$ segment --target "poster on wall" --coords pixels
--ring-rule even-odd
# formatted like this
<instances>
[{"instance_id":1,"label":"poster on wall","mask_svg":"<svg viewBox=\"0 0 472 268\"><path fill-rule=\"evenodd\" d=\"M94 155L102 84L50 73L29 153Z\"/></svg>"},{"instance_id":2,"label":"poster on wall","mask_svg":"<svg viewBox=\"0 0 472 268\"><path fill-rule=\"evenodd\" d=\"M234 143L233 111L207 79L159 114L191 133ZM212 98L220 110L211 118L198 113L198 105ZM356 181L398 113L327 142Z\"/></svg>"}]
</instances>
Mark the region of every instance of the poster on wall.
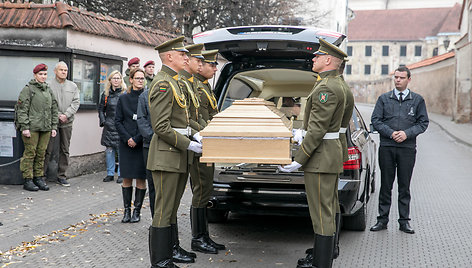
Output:
<instances>
[{"instance_id":1,"label":"poster on wall","mask_svg":"<svg viewBox=\"0 0 472 268\"><path fill-rule=\"evenodd\" d=\"M0 157L13 157L13 140L16 136L16 130L13 122L7 122L1 121L0 124Z\"/></svg>"}]
</instances>

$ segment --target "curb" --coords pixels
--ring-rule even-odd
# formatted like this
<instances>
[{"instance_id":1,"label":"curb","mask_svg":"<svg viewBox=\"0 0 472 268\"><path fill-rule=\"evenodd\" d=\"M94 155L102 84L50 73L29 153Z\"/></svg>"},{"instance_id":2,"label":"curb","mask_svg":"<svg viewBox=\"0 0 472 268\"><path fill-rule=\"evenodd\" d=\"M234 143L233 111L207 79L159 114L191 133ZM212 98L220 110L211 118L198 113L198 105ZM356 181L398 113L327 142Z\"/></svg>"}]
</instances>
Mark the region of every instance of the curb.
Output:
<instances>
[{"instance_id":1,"label":"curb","mask_svg":"<svg viewBox=\"0 0 472 268\"><path fill-rule=\"evenodd\" d=\"M429 117L430 122L432 122L436 124L439 128L452 138L457 141L457 142L470 147L472 148L472 143L470 143L456 136L449 131L439 123L436 121L430 118Z\"/></svg>"}]
</instances>

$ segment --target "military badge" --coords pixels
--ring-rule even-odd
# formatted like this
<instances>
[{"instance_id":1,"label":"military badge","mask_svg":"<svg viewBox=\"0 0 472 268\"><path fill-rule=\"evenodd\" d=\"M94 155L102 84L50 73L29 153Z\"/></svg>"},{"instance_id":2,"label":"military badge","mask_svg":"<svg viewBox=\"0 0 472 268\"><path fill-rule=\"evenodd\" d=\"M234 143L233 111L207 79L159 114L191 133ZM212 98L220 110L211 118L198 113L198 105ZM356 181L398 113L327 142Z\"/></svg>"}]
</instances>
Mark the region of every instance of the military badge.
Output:
<instances>
[{"instance_id":1,"label":"military badge","mask_svg":"<svg viewBox=\"0 0 472 268\"><path fill-rule=\"evenodd\" d=\"M166 92L169 86L168 83L164 82L162 82L158 84L159 90L159 92Z\"/></svg>"},{"instance_id":2,"label":"military badge","mask_svg":"<svg viewBox=\"0 0 472 268\"><path fill-rule=\"evenodd\" d=\"M319 98L320 102L322 103L326 103L328 99L328 93L320 93Z\"/></svg>"}]
</instances>

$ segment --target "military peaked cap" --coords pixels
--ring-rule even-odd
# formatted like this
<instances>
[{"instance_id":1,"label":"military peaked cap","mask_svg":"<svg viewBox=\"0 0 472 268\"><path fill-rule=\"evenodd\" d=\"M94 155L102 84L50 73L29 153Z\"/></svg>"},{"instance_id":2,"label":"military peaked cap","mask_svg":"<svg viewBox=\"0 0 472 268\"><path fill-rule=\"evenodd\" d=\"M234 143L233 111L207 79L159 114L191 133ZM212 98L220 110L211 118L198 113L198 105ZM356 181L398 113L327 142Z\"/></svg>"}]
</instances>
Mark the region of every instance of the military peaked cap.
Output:
<instances>
[{"instance_id":1,"label":"military peaked cap","mask_svg":"<svg viewBox=\"0 0 472 268\"><path fill-rule=\"evenodd\" d=\"M175 51L188 52L188 51L184 46L183 41L185 37L183 36L182 36L166 41L163 43L155 47L155 50L158 50L159 53L162 53L174 50Z\"/></svg>"},{"instance_id":2,"label":"military peaked cap","mask_svg":"<svg viewBox=\"0 0 472 268\"><path fill-rule=\"evenodd\" d=\"M328 42L321 38L319 38L320 44L320 45L319 49L313 54L318 55L330 55L340 59L343 60L347 57L346 53L345 53L340 49L336 46Z\"/></svg>"},{"instance_id":3,"label":"military peaked cap","mask_svg":"<svg viewBox=\"0 0 472 268\"><path fill-rule=\"evenodd\" d=\"M217 61L217 57L218 51L217 49L215 50L202 51L202 54L204 58L204 61L209 63L218 64Z\"/></svg>"},{"instance_id":4,"label":"military peaked cap","mask_svg":"<svg viewBox=\"0 0 472 268\"><path fill-rule=\"evenodd\" d=\"M204 44L191 44L193 45L189 45L185 46L185 50L186 49L190 52L187 52L187 55L193 57L199 58L200 59L204 59L204 57L202 55L202 51Z\"/></svg>"}]
</instances>

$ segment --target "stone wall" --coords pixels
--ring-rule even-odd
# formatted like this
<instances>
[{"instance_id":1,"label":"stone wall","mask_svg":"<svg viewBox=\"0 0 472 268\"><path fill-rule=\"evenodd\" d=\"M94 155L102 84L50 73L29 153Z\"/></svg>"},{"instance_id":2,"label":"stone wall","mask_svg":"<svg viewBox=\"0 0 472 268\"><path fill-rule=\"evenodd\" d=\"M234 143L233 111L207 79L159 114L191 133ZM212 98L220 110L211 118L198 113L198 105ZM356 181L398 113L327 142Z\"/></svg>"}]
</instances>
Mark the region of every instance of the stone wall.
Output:
<instances>
[{"instance_id":1,"label":"stone wall","mask_svg":"<svg viewBox=\"0 0 472 268\"><path fill-rule=\"evenodd\" d=\"M444 61L431 65L418 68L411 70L412 74L412 80L409 85L411 90L422 95L425 99L428 111L440 114L452 116L454 100L455 80L455 59L451 58ZM392 76L384 79L372 81L347 81L353 92L356 102L363 103L368 103L375 104L379 95L394 88Z\"/></svg>"},{"instance_id":2,"label":"stone wall","mask_svg":"<svg viewBox=\"0 0 472 268\"><path fill-rule=\"evenodd\" d=\"M449 116L452 118L452 114L454 101L455 79L455 58L449 58L449 59L427 66L422 67L411 70L412 74L412 79L409 86L413 91L423 96L427 105L428 112L432 112Z\"/></svg>"},{"instance_id":3,"label":"stone wall","mask_svg":"<svg viewBox=\"0 0 472 268\"><path fill-rule=\"evenodd\" d=\"M455 45L459 45L456 54L457 67L456 76L456 86L454 98L454 103L455 108L453 112L453 118L455 122L462 123L472 122L472 61L471 62L472 54L472 37L466 35ZM472 27L472 22L470 22L470 23Z\"/></svg>"}]
</instances>

